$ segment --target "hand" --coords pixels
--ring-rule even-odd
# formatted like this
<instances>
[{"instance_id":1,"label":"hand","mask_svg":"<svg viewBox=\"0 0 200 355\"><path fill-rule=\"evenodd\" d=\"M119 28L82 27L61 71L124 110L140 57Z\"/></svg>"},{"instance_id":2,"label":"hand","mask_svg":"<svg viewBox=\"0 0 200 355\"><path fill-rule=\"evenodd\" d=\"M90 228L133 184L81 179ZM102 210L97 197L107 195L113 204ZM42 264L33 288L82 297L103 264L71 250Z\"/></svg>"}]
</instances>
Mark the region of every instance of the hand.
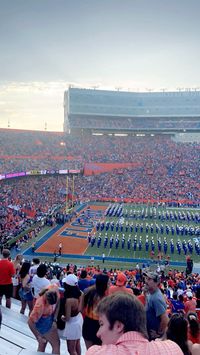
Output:
<instances>
[{"instance_id":1,"label":"hand","mask_svg":"<svg viewBox=\"0 0 200 355\"><path fill-rule=\"evenodd\" d=\"M43 338L40 334L37 338L39 344L43 344L47 343L47 341L44 337Z\"/></svg>"},{"instance_id":2,"label":"hand","mask_svg":"<svg viewBox=\"0 0 200 355\"><path fill-rule=\"evenodd\" d=\"M61 317L62 322L63 321L66 322L66 318L63 314Z\"/></svg>"}]
</instances>

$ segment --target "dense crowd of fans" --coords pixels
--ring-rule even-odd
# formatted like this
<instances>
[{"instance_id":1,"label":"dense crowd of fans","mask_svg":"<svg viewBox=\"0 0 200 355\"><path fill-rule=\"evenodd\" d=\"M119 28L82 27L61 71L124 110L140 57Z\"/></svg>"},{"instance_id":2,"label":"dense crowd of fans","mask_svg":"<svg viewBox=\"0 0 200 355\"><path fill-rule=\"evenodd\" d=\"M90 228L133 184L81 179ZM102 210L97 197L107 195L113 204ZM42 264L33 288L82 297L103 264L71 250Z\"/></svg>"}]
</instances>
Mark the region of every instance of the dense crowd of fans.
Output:
<instances>
[{"instance_id":1,"label":"dense crowd of fans","mask_svg":"<svg viewBox=\"0 0 200 355\"><path fill-rule=\"evenodd\" d=\"M99 129L103 129L124 130L157 130L176 129L180 130L180 125L182 129L191 129L195 130L200 128L200 124L198 120L194 121L195 120L186 119L182 120L178 119L159 119L155 120L155 118L151 119L151 118L122 118L118 118L113 119L109 117L103 118L98 119L86 117L82 118L73 117L73 118L70 122L70 128L86 128L90 129L92 128Z\"/></svg>"},{"instance_id":2,"label":"dense crowd of fans","mask_svg":"<svg viewBox=\"0 0 200 355\"><path fill-rule=\"evenodd\" d=\"M41 263L38 258L34 258L32 263L28 261L23 261L19 254L12 263L9 251L4 249L0 263L0 301L5 294L7 308L12 307L11 295L21 300L21 313L25 312L26 306L29 306L29 326L38 341L38 351L45 351L47 341L52 345L53 353L59 354L60 339L65 339L67 343L67 348L70 354L81 354L80 339L82 334L88 350L86 354L114 354L117 350L120 354L133 353L142 349L148 353L162 354L164 350L171 354L177 354L197 355L200 350L200 329L199 325L200 311L200 275L195 273L186 274L177 270L162 270L161 272L144 269L138 265L134 268L127 270L112 269L96 267L90 265L86 267L69 264L65 267L55 263ZM163 343L157 342L159 338ZM165 340L171 340L177 344L171 342Z\"/></svg>"}]
</instances>

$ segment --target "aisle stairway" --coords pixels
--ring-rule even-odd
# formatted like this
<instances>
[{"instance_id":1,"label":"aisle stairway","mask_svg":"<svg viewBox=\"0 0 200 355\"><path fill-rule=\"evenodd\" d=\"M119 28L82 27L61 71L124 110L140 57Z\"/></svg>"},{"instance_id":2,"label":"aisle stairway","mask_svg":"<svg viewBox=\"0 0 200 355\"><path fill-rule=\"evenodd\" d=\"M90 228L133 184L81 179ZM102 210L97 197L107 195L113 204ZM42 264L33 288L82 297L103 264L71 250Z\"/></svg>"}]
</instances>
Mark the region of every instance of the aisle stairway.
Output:
<instances>
[{"instance_id":1,"label":"aisle stairway","mask_svg":"<svg viewBox=\"0 0 200 355\"><path fill-rule=\"evenodd\" d=\"M27 324L27 320L28 310L26 310L26 315L20 314L20 310L21 304L19 300L12 299L12 305L10 310L1 305L2 315L2 324L0 332L0 355L32 355L47 354L51 354L51 347L49 343L46 349L46 353L40 353L36 351L37 347L37 342L34 336L30 330ZM61 355L66 355L68 354L66 345L66 341L61 340ZM86 351L85 344L83 339L81 339L81 345L82 355L84 355ZM4 299L2 303L4 304Z\"/></svg>"}]
</instances>

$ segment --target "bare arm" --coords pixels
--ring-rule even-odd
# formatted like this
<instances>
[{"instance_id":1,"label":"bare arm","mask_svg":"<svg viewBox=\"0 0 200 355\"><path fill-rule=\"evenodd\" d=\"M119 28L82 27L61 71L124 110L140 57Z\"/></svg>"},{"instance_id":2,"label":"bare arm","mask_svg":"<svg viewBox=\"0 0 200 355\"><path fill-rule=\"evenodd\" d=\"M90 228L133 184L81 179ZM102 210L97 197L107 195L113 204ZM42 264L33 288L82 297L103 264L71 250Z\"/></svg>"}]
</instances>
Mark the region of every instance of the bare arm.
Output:
<instances>
[{"instance_id":1,"label":"bare arm","mask_svg":"<svg viewBox=\"0 0 200 355\"><path fill-rule=\"evenodd\" d=\"M165 331L167 327L169 320L169 319L166 312L164 312L160 317L160 324L159 329L158 331L161 336Z\"/></svg>"}]
</instances>

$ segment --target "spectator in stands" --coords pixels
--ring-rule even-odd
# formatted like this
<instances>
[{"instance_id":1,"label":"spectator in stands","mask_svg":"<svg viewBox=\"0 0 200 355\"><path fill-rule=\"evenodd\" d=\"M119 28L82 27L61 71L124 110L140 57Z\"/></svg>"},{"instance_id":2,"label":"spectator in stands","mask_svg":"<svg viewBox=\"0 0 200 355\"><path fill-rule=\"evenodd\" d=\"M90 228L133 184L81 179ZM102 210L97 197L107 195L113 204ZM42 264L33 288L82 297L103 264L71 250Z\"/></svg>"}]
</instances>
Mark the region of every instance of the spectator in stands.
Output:
<instances>
[{"instance_id":1,"label":"spectator in stands","mask_svg":"<svg viewBox=\"0 0 200 355\"><path fill-rule=\"evenodd\" d=\"M188 333L188 327L187 320L185 319L183 314L173 314L170 319L168 325L166 333L166 339L172 340L173 341L178 344L183 352L184 355L191 355L191 353L189 349L187 333Z\"/></svg>"},{"instance_id":2,"label":"spectator in stands","mask_svg":"<svg viewBox=\"0 0 200 355\"><path fill-rule=\"evenodd\" d=\"M28 324L31 330L35 336L38 342L38 347L37 351L44 352L48 341L52 347L52 354L60 354L60 342L57 329L56 323L59 307L59 293L58 289L55 285L48 287L50 288L45 288L40 292L33 309L29 317Z\"/></svg>"},{"instance_id":3,"label":"spectator in stands","mask_svg":"<svg viewBox=\"0 0 200 355\"><path fill-rule=\"evenodd\" d=\"M120 272L121 273L118 273L116 280L116 285L112 285L108 290L108 293L111 294L117 292L125 292L131 294L133 294L133 292L131 288L128 288L126 287L127 279L126 275L124 273Z\"/></svg>"},{"instance_id":4,"label":"spectator in stands","mask_svg":"<svg viewBox=\"0 0 200 355\"><path fill-rule=\"evenodd\" d=\"M150 340L153 340L162 336L166 329L168 322L168 317L166 311L167 307L162 294L158 286L160 282L160 279L158 274L154 272L144 272L145 279L145 283L147 287L149 293L147 296L146 306L147 324L147 328Z\"/></svg>"},{"instance_id":5,"label":"spectator in stands","mask_svg":"<svg viewBox=\"0 0 200 355\"><path fill-rule=\"evenodd\" d=\"M18 294L19 286L19 274L21 267L22 263L23 255L19 254L17 256L16 254L15 261L14 259L13 263L15 270L15 274L12 278L13 288L13 296L11 297L16 298L17 298Z\"/></svg>"},{"instance_id":6,"label":"spectator in stands","mask_svg":"<svg viewBox=\"0 0 200 355\"><path fill-rule=\"evenodd\" d=\"M99 338L97 338L96 334L99 328L99 318L97 313L96 312L96 308L101 299L104 298L107 293L109 278L107 274L98 274L96 277L96 284L92 286L87 289L85 295L84 293L83 312L84 316L83 329L83 337L85 341L87 349L91 346L95 344L101 344L101 342Z\"/></svg>"},{"instance_id":7,"label":"spectator in stands","mask_svg":"<svg viewBox=\"0 0 200 355\"><path fill-rule=\"evenodd\" d=\"M194 345L195 343L200 344L200 326L198 318L196 313L192 312L190 312L187 314L188 326L188 337L189 341L191 341Z\"/></svg>"},{"instance_id":8,"label":"spectator in stands","mask_svg":"<svg viewBox=\"0 0 200 355\"><path fill-rule=\"evenodd\" d=\"M37 269L36 274L34 276L32 280L32 285L34 297L36 300L41 290L49 285L50 285L50 281L47 278L47 266L44 264L40 264Z\"/></svg>"},{"instance_id":9,"label":"spectator in stands","mask_svg":"<svg viewBox=\"0 0 200 355\"><path fill-rule=\"evenodd\" d=\"M82 293L78 286L78 280L77 276L73 274L68 274L62 281L65 289L63 302L64 300L64 306L63 313L60 318L65 322L65 328L59 332L59 336L63 339L65 339L67 343L67 348L70 355L81 355L81 351L80 340L82 333L83 318L80 312L82 308Z\"/></svg>"},{"instance_id":10,"label":"spectator in stands","mask_svg":"<svg viewBox=\"0 0 200 355\"><path fill-rule=\"evenodd\" d=\"M3 295L5 295L6 299L6 306L7 308L11 308L11 298L13 293L13 289L12 278L13 277L15 273L15 269L13 263L9 260L10 256L10 252L8 249L4 249L2 253L3 259L0 260L0 306L1 304Z\"/></svg>"},{"instance_id":11,"label":"spectator in stands","mask_svg":"<svg viewBox=\"0 0 200 355\"><path fill-rule=\"evenodd\" d=\"M195 312L196 310L196 303L197 305L195 298L194 300L193 295L191 291L187 291L186 294L186 295L188 299L185 303L185 313L187 314L189 312Z\"/></svg>"},{"instance_id":12,"label":"spectator in stands","mask_svg":"<svg viewBox=\"0 0 200 355\"><path fill-rule=\"evenodd\" d=\"M33 307L33 297L31 283L32 279L29 274L30 266L31 266L30 262L26 261L22 265L21 269L19 273L21 283L21 287L19 290L19 295L21 299L21 308L20 313L23 314L25 313L26 305L28 305L29 309L29 313L32 311Z\"/></svg>"},{"instance_id":13,"label":"spectator in stands","mask_svg":"<svg viewBox=\"0 0 200 355\"><path fill-rule=\"evenodd\" d=\"M83 291L90 286L91 286L91 283L89 279L87 279L87 272L84 268L81 272L78 282L78 285L81 291Z\"/></svg>"},{"instance_id":14,"label":"spectator in stands","mask_svg":"<svg viewBox=\"0 0 200 355\"><path fill-rule=\"evenodd\" d=\"M116 293L103 299L99 304L97 308L97 311L99 315L99 319L100 327L96 335L102 340L102 346L93 346L87 351L86 355L103 355L118 354L122 355L129 354L152 354L161 355L165 354L178 355L183 353L177 344L169 340L165 341L149 342L147 334L145 312L144 308L140 301L139 302L135 296L125 293Z\"/></svg>"},{"instance_id":15,"label":"spectator in stands","mask_svg":"<svg viewBox=\"0 0 200 355\"><path fill-rule=\"evenodd\" d=\"M32 259L32 263L34 264L30 267L29 273L32 278L37 272L37 269L40 263L40 259L35 257L35 258Z\"/></svg>"}]
</instances>

